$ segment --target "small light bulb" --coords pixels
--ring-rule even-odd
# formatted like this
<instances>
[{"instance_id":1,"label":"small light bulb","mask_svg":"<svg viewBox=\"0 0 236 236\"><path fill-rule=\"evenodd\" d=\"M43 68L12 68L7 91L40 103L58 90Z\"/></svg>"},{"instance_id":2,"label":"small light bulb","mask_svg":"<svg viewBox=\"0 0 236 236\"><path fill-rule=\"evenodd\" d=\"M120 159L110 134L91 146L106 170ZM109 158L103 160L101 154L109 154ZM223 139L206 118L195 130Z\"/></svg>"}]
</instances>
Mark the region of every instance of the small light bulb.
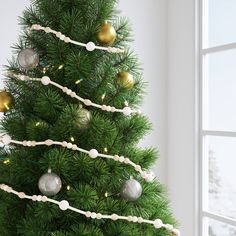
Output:
<instances>
[{"instance_id":1,"label":"small light bulb","mask_svg":"<svg viewBox=\"0 0 236 236\"><path fill-rule=\"evenodd\" d=\"M77 83L77 85L81 83L81 80L77 80L75 83L76 85Z\"/></svg>"},{"instance_id":2,"label":"small light bulb","mask_svg":"<svg viewBox=\"0 0 236 236\"><path fill-rule=\"evenodd\" d=\"M109 196L107 191L106 193L105 191L105 197L107 198Z\"/></svg>"},{"instance_id":3,"label":"small light bulb","mask_svg":"<svg viewBox=\"0 0 236 236\"><path fill-rule=\"evenodd\" d=\"M101 97L102 100L104 100L106 96L106 93L104 93Z\"/></svg>"},{"instance_id":4,"label":"small light bulb","mask_svg":"<svg viewBox=\"0 0 236 236\"><path fill-rule=\"evenodd\" d=\"M60 65L58 68L58 70L59 70L63 69L64 65Z\"/></svg>"},{"instance_id":5,"label":"small light bulb","mask_svg":"<svg viewBox=\"0 0 236 236\"><path fill-rule=\"evenodd\" d=\"M43 74L46 74L47 70L47 68L45 66L43 69Z\"/></svg>"},{"instance_id":6,"label":"small light bulb","mask_svg":"<svg viewBox=\"0 0 236 236\"><path fill-rule=\"evenodd\" d=\"M40 126L40 122L37 122L35 126L37 127Z\"/></svg>"},{"instance_id":7,"label":"small light bulb","mask_svg":"<svg viewBox=\"0 0 236 236\"><path fill-rule=\"evenodd\" d=\"M125 106L129 106L129 103L126 101L124 102Z\"/></svg>"},{"instance_id":8,"label":"small light bulb","mask_svg":"<svg viewBox=\"0 0 236 236\"><path fill-rule=\"evenodd\" d=\"M70 139L73 143L75 141L74 137L71 137Z\"/></svg>"},{"instance_id":9,"label":"small light bulb","mask_svg":"<svg viewBox=\"0 0 236 236\"><path fill-rule=\"evenodd\" d=\"M6 165L10 164L10 160L5 160L3 163Z\"/></svg>"},{"instance_id":10,"label":"small light bulb","mask_svg":"<svg viewBox=\"0 0 236 236\"><path fill-rule=\"evenodd\" d=\"M109 152L108 151L107 147L105 147L104 150L105 153Z\"/></svg>"},{"instance_id":11,"label":"small light bulb","mask_svg":"<svg viewBox=\"0 0 236 236\"><path fill-rule=\"evenodd\" d=\"M68 191L72 188L68 185L67 188Z\"/></svg>"}]
</instances>

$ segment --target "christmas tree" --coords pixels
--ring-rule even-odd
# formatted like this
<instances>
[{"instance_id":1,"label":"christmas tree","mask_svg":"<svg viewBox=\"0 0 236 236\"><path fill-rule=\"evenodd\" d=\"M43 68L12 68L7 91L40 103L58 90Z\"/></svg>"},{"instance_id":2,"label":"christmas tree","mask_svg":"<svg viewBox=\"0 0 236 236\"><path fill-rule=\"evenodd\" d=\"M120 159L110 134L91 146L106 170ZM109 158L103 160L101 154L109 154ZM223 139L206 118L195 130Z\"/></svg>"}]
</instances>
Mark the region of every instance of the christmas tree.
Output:
<instances>
[{"instance_id":1,"label":"christmas tree","mask_svg":"<svg viewBox=\"0 0 236 236\"><path fill-rule=\"evenodd\" d=\"M17 235L32 236L70 236L74 235L101 236L142 236L164 236L181 235L176 228L176 222L170 211L165 189L154 177L150 169L156 160L159 152L152 148L141 149L137 144L151 129L150 121L137 109L142 101L144 86L142 74L137 58L129 48L130 36L131 31L127 19L120 18L116 9L117 0L33 0L30 8L26 9L20 21L23 29L18 43L14 48L14 56L7 66L5 80L5 91L0 92L0 111L5 113L1 123L1 135L0 140L2 144L0 168L0 228L1 236L13 236Z\"/></svg>"}]
</instances>

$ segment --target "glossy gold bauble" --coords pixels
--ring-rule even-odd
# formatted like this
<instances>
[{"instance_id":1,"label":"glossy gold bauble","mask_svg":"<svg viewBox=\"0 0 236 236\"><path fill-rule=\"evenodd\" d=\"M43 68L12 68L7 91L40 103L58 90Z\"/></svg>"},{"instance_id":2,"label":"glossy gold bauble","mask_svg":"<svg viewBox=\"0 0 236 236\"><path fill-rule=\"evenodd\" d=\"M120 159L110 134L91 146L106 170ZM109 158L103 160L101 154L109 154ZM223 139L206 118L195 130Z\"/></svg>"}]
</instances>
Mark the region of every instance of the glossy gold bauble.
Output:
<instances>
[{"instance_id":1,"label":"glossy gold bauble","mask_svg":"<svg viewBox=\"0 0 236 236\"><path fill-rule=\"evenodd\" d=\"M98 30L97 34L97 38L98 42L102 45L111 45L113 44L115 40L117 35L115 30L113 26L110 24L106 22L104 22L100 27Z\"/></svg>"},{"instance_id":2,"label":"glossy gold bauble","mask_svg":"<svg viewBox=\"0 0 236 236\"><path fill-rule=\"evenodd\" d=\"M13 102L13 98L11 94L10 93L5 91L1 91L0 94L0 112L6 112L10 110L12 106Z\"/></svg>"},{"instance_id":3,"label":"glossy gold bauble","mask_svg":"<svg viewBox=\"0 0 236 236\"><path fill-rule=\"evenodd\" d=\"M134 86L134 80L133 75L132 75L129 73L125 71L123 71L117 74L117 83L123 88L128 89L126 90L131 90Z\"/></svg>"}]
</instances>

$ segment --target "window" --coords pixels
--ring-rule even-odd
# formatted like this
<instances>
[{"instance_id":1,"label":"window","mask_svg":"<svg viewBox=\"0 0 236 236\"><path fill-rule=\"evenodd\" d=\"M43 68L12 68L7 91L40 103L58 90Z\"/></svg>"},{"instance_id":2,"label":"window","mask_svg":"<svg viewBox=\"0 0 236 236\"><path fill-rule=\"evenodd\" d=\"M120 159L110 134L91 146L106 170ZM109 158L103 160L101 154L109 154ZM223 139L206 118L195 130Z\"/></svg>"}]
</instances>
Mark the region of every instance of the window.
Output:
<instances>
[{"instance_id":1,"label":"window","mask_svg":"<svg viewBox=\"0 0 236 236\"><path fill-rule=\"evenodd\" d=\"M200 183L201 193L200 209L201 213L201 236L236 236L236 13L236 0L201 0L200 14L201 18L201 22L200 33L201 37L200 44L200 101L200 141L201 179Z\"/></svg>"}]
</instances>

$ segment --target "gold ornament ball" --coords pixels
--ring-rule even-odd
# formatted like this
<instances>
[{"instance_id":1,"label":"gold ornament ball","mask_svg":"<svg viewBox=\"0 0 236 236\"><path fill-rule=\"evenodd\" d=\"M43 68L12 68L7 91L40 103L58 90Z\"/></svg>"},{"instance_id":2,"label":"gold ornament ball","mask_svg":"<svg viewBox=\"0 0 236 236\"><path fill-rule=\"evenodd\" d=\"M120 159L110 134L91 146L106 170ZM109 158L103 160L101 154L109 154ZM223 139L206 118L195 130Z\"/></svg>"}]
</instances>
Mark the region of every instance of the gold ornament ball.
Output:
<instances>
[{"instance_id":1,"label":"gold ornament ball","mask_svg":"<svg viewBox=\"0 0 236 236\"><path fill-rule=\"evenodd\" d=\"M0 94L0 112L6 112L10 110L12 106L13 102L13 98L11 94L10 93L5 91L1 91Z\"/></svg>"},{"instance_id":2,"label":"gold ornament ball","mask_svg":"<svg viewBox=\"0 0 236 236\"><path fill-rule=\"evenodd\" d=\"M115 30L113 26L107 22L104 22L100 27L97 34L97 38L98 42L102 45L111 45L113 44L115 40L117 35Z\"/></svg>"},{"instance_id":3,"label":"gold ornament ball","mask_svg":"<svg viewBox=\"0 0 236 236\"><path fill-rule=\"evenodd\" d=\"M123 88L128 89L126 90L131 90L134 86L134 80L133 75L132 75L129 73L125 71L121 71L123 72L119 72L117 75L117 83Z\"/></svg>"}]
</instances>

